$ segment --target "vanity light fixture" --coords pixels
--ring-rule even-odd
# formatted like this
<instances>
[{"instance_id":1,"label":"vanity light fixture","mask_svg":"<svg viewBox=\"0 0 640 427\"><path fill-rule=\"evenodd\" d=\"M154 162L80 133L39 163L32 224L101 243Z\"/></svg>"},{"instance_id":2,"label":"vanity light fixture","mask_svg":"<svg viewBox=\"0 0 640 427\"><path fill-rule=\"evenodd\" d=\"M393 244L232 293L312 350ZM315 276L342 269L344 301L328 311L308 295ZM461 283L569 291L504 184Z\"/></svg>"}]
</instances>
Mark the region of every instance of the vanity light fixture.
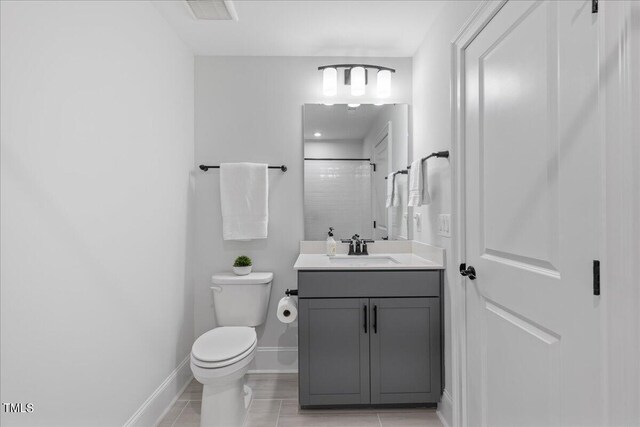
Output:
<instances>
[{"instance_id":1,"label":"vanity light fixture","mask_svg":"<svg viewBox=\"0 0 640 427\"><path fill-rule=\"evenodd\" d=\"M388 70L379 70L377 74L377 93L378 97L383 98L387 98L390 96L391 86L391 72Z\"/></svg>"},{"instance_id":2,"label":"vanity light fixture","mask_svg":"<svg viewBox=\"0 0 640 427\"><path fill-rule=\"evenodd\" d=\"M319 132L315 132L314 135L314 137L320 137L323 135Z\"/></svg>"},{"instance_id":3,"label":"vanity light fixture","mask_svg":"<svg viewBox=\"0 0 640 427\"><path fill-rule=\"evenodd\" d=\"M337 69L330 67L323 70L323 94L326 96L335 96L337 93Z\"/></svg>"},{"instance_id":4,"label":"vanity light fixture","mask_svg":"<svg viewBox=\"0 0 640 427\"><path fill-rule=\"evenodd\" d=\"M351 96L361 96L365 94L366 78L366 70L362 67L358 66L351 69L350 75L351 79Z\"/></svg>"},{"instance_id":5,"label":"vanity light fixture","mask_svg":"<svg viewBox=\"0 0 640 427\"><path fill-rule=\"evenodd\" d=\"M375 65L361 64L336 64L332 65L319 66L317 69L323 72L323 94L326 96L335 96L337 93L337 69L344 69L344 85L351 85L351 96L361 96L365 94L366 86L368 83L368 70L371 69L377 70L377 97L386 98L390 96L391 88L391 73L395 73L395 69Z\"/></svg>"}]
</instances>

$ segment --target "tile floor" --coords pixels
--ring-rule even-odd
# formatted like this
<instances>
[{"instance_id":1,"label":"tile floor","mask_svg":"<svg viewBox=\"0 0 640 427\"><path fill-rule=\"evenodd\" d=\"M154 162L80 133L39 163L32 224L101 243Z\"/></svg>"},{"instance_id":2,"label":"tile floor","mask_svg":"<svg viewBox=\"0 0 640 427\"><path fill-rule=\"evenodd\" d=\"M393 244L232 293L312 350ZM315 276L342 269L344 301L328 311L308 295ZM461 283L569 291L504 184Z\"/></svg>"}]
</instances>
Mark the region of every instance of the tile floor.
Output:
<instances>
[{"instance_id":1,"label":"tile floor","mask_svg":"<svg viewBox=\"0 0 640 427\"><path fill-rule=\"evenodd\" d=\"M244 427L410 427L414 426L429 427L443 427L434 409L421 408L397 409L355 409L303 410L298 407L297 374L249 374L247 384L252 388L254 397ZM157 427L199 427L202 385L193 380Z\"/></svg>"}]
</instances>

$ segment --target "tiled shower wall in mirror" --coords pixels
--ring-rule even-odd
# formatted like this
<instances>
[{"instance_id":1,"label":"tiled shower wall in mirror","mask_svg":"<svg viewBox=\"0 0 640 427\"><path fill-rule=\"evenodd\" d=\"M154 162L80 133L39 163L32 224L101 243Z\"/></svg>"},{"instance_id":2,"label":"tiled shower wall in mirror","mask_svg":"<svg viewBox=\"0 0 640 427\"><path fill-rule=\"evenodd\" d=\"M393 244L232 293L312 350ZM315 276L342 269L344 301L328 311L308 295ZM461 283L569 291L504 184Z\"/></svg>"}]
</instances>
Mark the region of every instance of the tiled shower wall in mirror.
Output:
<instances>
[{"instance_id":1,"label":"tiled shower wall in mirror","mask_svg":"<svg viewBox=\"0 0 640 427\"><path fill-rule=\"evenodd\" d=\"M305 160L305 198L304 202L305 210L305 240L326 240L329 227L334 227L334 239L346 239L357 233L364 238L370 238L372 234L371 203L371 175L372 169L368 161Z\"/></svg>"}]
</instances>

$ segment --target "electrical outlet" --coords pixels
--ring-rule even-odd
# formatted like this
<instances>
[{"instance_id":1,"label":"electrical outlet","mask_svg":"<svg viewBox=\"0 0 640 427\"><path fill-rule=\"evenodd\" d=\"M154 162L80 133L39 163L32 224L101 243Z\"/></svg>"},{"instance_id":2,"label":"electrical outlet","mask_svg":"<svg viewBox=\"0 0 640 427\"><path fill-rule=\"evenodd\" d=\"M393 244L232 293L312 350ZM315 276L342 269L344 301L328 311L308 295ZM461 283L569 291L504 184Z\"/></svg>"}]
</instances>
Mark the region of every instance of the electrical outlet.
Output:
<instances>
[{"instance_id":1,"label":"electrical outlet","mask_svg":"<svg viewBox=\"0 0 640 427\"><path fill-rule=\"evenodd\" d=\"M449 214L440 214L438 217L438 233L440 236L447 237L451 237L451 215Z\"/></svg>"}]
</instances>

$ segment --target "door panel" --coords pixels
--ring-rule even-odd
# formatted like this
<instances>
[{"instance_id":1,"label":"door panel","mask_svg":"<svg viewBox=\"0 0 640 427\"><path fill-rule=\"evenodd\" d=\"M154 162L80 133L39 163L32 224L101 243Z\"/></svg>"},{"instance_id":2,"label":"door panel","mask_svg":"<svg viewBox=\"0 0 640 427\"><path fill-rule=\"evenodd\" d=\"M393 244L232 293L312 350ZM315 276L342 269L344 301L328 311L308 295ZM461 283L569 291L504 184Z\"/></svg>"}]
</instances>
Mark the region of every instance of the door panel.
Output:
<instances>
[{"instance_id":1,"label":"door panel","mask_svg":"<svg viewBox=\"0 0 640 427\"><path fill-rule=\"evenodd\" d=\"M479 140L480 216L480 252L496 261L529 268L542 268L557 273L558 263L558 204L557 128L555 124L557 112L557 88L555 84L557 68L557 55L555 29L557 19L554 5L547 3L531 7L491 43L478 57L478 118L481 129ZM526 55L521 51L526 45Z\"/></svg>"},{"instance_id":2,"label":"door panel","mask_svg":"<svg viewBox=\"0 0 640 427\"><path fill-rule=\"evenodd\" d=\"M536 425L543 426L558 425L560 406L559 385L557 381L559 373L559 365L560 337L529 320L519 316L485 299L485 323L484 328L486 336L485 371L486 390L491 393L486 402L487 414L491 415L486 425L499 425L503 426L528 425L527 420L536 420Z\"/></svg>"},{"instance_id":3,"label":"door panel","mask_svg":"<svg viewBox=\"0 0 640 427\"><path fill-rule=\"evenodd\" d=\"M300 401L302 405L359 404L369 403L369 334L368 326L365 334L365 312L368 308L368 298L349 298L347 299L299 299L300 355Z\"/></svg>"},{"instance_id":4,"label":"door panel","mask_svg":"<svg viewBox=\"0 0 640 427\"><path fill-rule=\"evenodd\" d=\"M440 393L440 327L439 298L372 298L370 302L371 318L371 403L378 404L430 402L438 400Z\"/></svg>"},{"instance_id":5,"label":"door panel","mask_svg":"<svg viewBox=\"0 0 640 427\"><path fill-rule=\"evenodd\" d=\"M465 50L465 163L466 264L476 267L477 280L466 280L468 424L490 426L601 425L599 359L599 300L592 295L591 261L598 258L599 160L597 105L598 74L596 18L582 2L508 1Z\"/></svg>"}]
</instances>

